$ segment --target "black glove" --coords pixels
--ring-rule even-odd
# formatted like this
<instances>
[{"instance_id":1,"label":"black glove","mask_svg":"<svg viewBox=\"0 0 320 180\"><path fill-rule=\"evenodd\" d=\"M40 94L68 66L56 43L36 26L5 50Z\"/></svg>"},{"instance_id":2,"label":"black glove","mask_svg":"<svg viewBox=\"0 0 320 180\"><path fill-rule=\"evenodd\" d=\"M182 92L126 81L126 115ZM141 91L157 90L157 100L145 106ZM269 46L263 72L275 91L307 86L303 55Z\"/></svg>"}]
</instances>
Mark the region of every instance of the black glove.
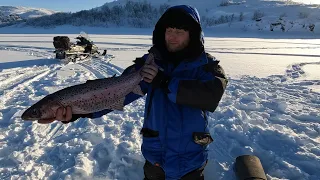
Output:
<instances>
[{"instance_id":1,"label":"black glove","mask_svg":"<svg viewBox=\"0 0 320 180\"><path fill-rule=\"evenodd\" d=\"M73 114L71 120L69 121L60 121L64 124L69 124L67 123L73 122L79 119L80 118L92 118L93 114L91 113L87 114Z\"/></svg>"},{"instance_id":2,"label":"black glove","mask_svg":"<svg viewBox=\"0 0 320 180\"><path fill-rule=\"evenodd\" d=\"M164 89L166 93L170 92L168 90L168 85L170 81L170 80L169 76L165 75L165 73L160 69L159 69L157 74L154 78L151 84L153 88L160 88ZM162 61L161 53L159 51L156 47L152 46L149 50L148 52L153 54L155 62L158 61Z\"/></svg>"},{"instance_id":3,"label":"black glove","mask_svg":"<svg viewBox=\"0 0 320 180\"><path fill-rule=\"evenodd\" d=\"M168 86L170 82L170 77L166 75L165 75L163 71L159 70L157 74L154 78L152 82L151 83L153 88L162 88L167 93L169 92L168 87Z\"/></svg>"}]
</instances>

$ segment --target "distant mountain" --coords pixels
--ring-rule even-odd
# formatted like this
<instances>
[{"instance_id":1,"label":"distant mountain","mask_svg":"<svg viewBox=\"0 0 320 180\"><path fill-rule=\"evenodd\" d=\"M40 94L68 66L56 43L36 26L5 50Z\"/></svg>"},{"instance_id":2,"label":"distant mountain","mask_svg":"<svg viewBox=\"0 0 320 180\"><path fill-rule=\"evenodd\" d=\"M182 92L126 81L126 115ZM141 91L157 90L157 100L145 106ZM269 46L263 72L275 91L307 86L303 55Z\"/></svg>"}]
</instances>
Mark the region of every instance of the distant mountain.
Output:
<instances>
[{"instance_id":1,"label":"distant mountain","mask_svg":"<svg viewBox=\"0 0 320 180\"><path fill-rule=\"evenodd\" d=\"M4 26L5 25L10 25L15 23L18 22L24 21L28 19L33 18L41 17L47 15L51 15L57 12L55 11L45 9L37 8L18 7L8 6L0 6L0 25Z\"/></svg>"},{"instance_id":2,"label":"distant mountain","mask_svg":"<svg viewBox=\"0 0 320 180\"><path fill-rule=\"evenodd\" d=\"M221 12L232 13L238 13L238 15L241 11L245 11L252 12L258 9L266 9L266 12L269 12L269 10L273 10L270 13L274 14L279 8L284 7L294 6L302 8L306 7L306 5L292 0L196 0L198 1L192 0L136 0L129 0L129 1L137 3L141 3L146 2L151 4L152 6L157 7L164 4L168 4L169 6L185 4L190 5L197 8L201 15L204 16L220 15ZM117 6L124 6L127 4L128 0L118 0L106 3L99 8L102 8L107 6L110 8ZM279 14L282 12L278 12Z\"/></svg>"},{"instance_id":3,"label":"distant mountain","mask_svg":"<svg viewBox=\"0 0 320 180\"><path fill-rule=\"evenodd\" d=\"M148 3L153 7L159 8L165 4L169 7L169 6L185 4L190 5L197 8L201 16L201 22L204 27L231 28L245 31L250 30L254 30L281 31L285 32L290 31L311 31L320 33L320 4L310 4L299 2L299 0L214 0L167 0L129 0L136 4ZM117 0L112 2L106 3L102 6L95 9L99 10L112 9L116 7L124 7L128 6L128 0Z\"/></svg>"},{"instance_id":4,"label":"distant mountain","mask_svg":"<svg viewBox=\"0 0 320 180\"><path fill-rule=\"evenodd\" d=\"M89 10L84 10L74 13L69 13L61 12L53 14L49 16L42 16L38 18L27 20L24 25L29 26L51 28L62 25L85 26L112 27L124 27L147 28L152 28L166 9L171 6L185 4L193 6L197 8L201 16L201 21L203 28L233 29L237 31L283 31L281 32L296 31L313 32L320 33L320 5L315 5L299 3L292 0L202 0L136 0L117 0Z\"/></svg>"},{"instance_id":5,"label":"distant mountain","mask_svg":"<svg viewBox=\"0 0 320 180\"><path fill-rule=\"evenodd\" d=\"M26 19L38 17L46 15L51 15L57 12L55 11L46 9L38 8L19 7L8 6L0 6L0 13L1 13L8 16L8 15L15 14L20 16L21 18Z\"/></svg>"}]
</instances>

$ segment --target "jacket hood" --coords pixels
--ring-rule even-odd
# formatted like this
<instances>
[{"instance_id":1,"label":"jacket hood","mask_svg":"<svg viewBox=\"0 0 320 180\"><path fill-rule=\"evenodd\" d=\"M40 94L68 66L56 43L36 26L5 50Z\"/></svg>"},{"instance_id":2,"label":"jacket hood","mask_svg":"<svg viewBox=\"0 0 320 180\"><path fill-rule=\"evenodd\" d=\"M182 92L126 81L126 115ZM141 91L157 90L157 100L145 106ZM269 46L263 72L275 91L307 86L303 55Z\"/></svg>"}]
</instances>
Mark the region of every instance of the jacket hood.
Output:
<instances>
[{"instance_id":1,"label":"jacket hood","mask_svg":"<svg viewBox=\"0 0 320 180\"><path fill-rule=\"evenodd\" d=\"M186 59L193 59L199 56L204 50L204 45L203 32L201 26L200 20L200 16L196 8L186 5L180 5L178 6L174 6L167 9L157 22L153 32L153 45L167 58L172 58L181 60ZM166 48L165 41L165 30L169 27L183 29L189 31L190 39L189 45L184 49L178 52L172 53L168 52Z\"/></svg>"}]
</instances>

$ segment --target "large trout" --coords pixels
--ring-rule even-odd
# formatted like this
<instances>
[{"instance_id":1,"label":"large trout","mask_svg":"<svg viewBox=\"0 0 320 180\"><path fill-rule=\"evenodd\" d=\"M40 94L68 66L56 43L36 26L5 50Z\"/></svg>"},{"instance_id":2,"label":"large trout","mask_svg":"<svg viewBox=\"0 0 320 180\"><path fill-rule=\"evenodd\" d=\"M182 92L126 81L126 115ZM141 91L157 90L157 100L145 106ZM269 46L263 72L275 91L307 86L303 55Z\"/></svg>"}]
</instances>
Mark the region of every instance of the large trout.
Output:
<instances>
[{"instance_id":1,"label":"large trout","mask_svg":"<svg viewBox=\"0 0 320 180\"><path fill-rule=\"evenodd\" d=\"M113 77L102 79L90 80L85 83L68 87L48 95L33 105L24 112L21 117L24 120L28 120L51 119L56 117L55 113L59 107L64 107L71 106L73 114L86 114L100 111L105 109L116 110L123 110L125 97L128 94L132 92L136 94L143 95L143 93L139 85L142 80L140 73L141 69L136 71L127 73L117 77ZM154 58L152 53L150 53L145 63L149 64L154 63Z\"/></svg>"}]
</instances>

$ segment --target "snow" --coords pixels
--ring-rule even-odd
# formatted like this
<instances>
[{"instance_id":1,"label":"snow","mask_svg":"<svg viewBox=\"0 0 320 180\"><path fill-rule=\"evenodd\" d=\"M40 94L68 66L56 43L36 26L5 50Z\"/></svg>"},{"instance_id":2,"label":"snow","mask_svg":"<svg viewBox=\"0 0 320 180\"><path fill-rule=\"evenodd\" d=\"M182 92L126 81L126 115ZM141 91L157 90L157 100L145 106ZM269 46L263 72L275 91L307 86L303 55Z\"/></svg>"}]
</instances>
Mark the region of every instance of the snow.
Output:
<instances>
[{"instance_id":1,"label":"snow","mask_svg":"<svg viewBox=\"0 0 320 180\"><path fill-rule=\"evenodd\" d=\"M233 0L235 1L227 0L216 1L208 0L159 0L155 1L147 0L131 0L131 1L143 3L143 2L150 3L153 7L158 9L160 5L166 4L170 6L174 5L187 4L195 7L200 11L203 26L207 27L211 27L213 32L217 31L233 31L238 33L255 32L259 31L268 32L281 32L285 34L293 32L302 33L311 36L320 35L319 4L311 4L307 2L296 2L292 0ZM157 13L150 13L145 16L151 18L147 21L141 22L136 22L133 18L140 18L126 13L119 16L120 21L108 20L98 17L106 16L104 7L107 6L111 8L117 5L125 6L128 0L116 0L118 1L109 2L101 6L88 11L88 14L92 13L93 19L84 18L79 13L73 15L69 22L65 22L65 18L69 18L68 14L39 19L36 21L19 22L18 27L30 29L23 24L36 25L46 27L60 27L62 33L66 33L74 28L69 29L66 25L61 27L56 24L67 23L75 25L85 24L94 26L113 27L119 26L124 27L151 27L155 25L155 21L160 15ZM42 15L55 13L53 11L41 9L36 9L20 7L8 7L8 11L5 6L3 11L8 14L6 11L28 16L33 13ZM223 2L229 2L229 5L223 6L220 4ZM253 16L259 11L262 17ZM96 11L102 11L97 18ZM124 11L135 11L132 9L128 8ZM37 29L31 33L37 33ZM142 7L141 4L136 6ZM8 23L7 26L9 25L14 23ZM0 12L2 11L0 5Z\"/></svg>"},{"instance_id":2,"label":"snow","mask_svg":"<svg viewBox=\"0 0 320 180\"><path fill-rule=\"evenodd\" d=\"M192 1L194 0L159 0L155 1L149 0L129 0L132 2L147 2L154 6L159 6L165 4L172 5L176 5L187 4L196 7L199 11L201 15L209 15L219 10L220 11L219 15L224 15L223 12L236 13L244 12L248 12L259 9L268 15L279 15L285 12L289 12L294 13L299 12L296 10L305 10L309 8L316 8L318 3L311 4L312 0L307 2L303 2L303 0L222 0L218 1L204 0ZM116 0L114 1L105 3L104 5L94 9L100 9L105 6L112 7L118 5L122 6L126 4L128 0ZM229 5L225 6L220 6L224 2L229 2ZM284 10L279 12L279 9ZM295 11L291 11L294 9Z\"/></svg>"},{"instance_id":3,"label":"snow","mask_svg":"<svg viewBox=\"0 0 320 180\"><path fill-rule=\"evenodd\" d=\"M125 111L115 111L98 119L82 119L66 125L56 122L46 125L21 120L20 116L28 107L47 95L63 88L84 82L89 79L108 77L121 73L124 68L132 64L132 60L146 53L151 46L152 29L119 28L111 29L63 26L55 29L15 28L10 27L0 28L0 179L108 179L135 180L142 179L144 159L140 151L141 137L139 133L143 123L144 97L125 107ZM281 33L243 33L228 31L205 29L206 50L220 60L229 78L229 84L217 110L210 115L208 125L214 141L209 147L209 161L205 171L205 180L218 179L231 180L236 178L233 171L233 164L237 155L252 154L259 157L269 179L294 179L317 180L320 176L320 79L319 42L314 35L291 33L279 36ZM82 30L86 31L100 49L107 49L109 54L115 55L113 59L94 58L84 62L64 64L54 59L52 39L56 35L68 35L72 41Z\"/></svg>"},{"instance_id":4,"label":"snow","mask_svg":"<svg viewBox=\"0 0 320 180\"><path fill-rule=\"evenodd\" d=\"M47 15L51 15L57 12L55 11L54 11L46 9L40 8L22 7L4 6L0 6L0 12L4 14L4 15L17 14L23 18L24 19L33 18L42 16Z\"/></svg>"}]
</instances>

